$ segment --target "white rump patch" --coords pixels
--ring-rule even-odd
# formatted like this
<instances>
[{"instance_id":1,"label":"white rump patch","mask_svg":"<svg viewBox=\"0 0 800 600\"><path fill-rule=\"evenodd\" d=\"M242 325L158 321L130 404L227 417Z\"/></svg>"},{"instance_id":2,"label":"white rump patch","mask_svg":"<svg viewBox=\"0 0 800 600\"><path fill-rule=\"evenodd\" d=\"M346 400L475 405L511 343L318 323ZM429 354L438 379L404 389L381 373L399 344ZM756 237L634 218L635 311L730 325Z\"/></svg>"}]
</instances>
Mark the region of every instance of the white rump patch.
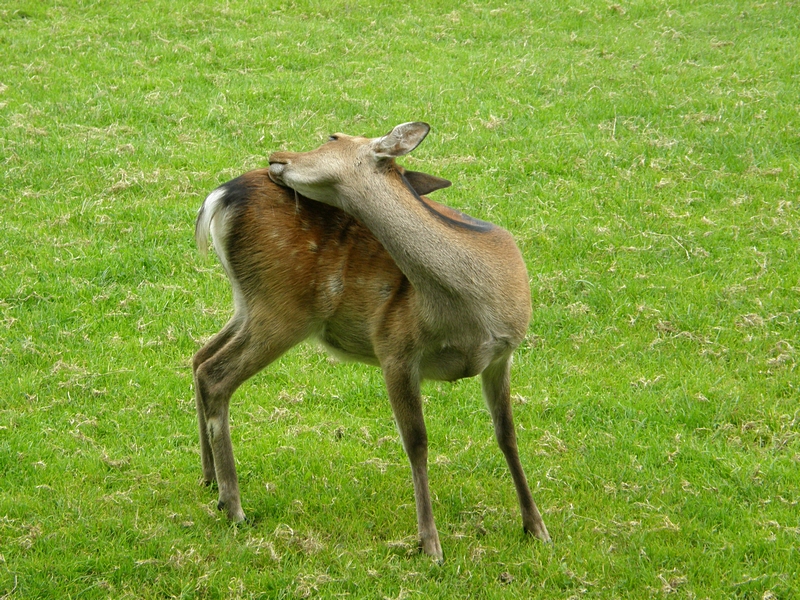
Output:
<instances>
[{"instance_id":1,"label":"white rump patch","mask_svg":"<svg viewBox=\"0 0 800 600\"><path fill-rule=\"evenodd\" d=\"M246 304L238 281L232 269L226 253L227 223L227 216L224 204L224 200L227 192L226 186L221 186L210 193L199 210L196 226L195 238L200 252L206 253L209 245L209 238L231 284L233 295L235 313L241 316L246 314Z\"/></svg>"},{"instance_id":2,"label":"white rump patch","mask_svg":"<svg viewBox=\"0 0 800 600\"><path fill-rule=\"evenodd\" d=\"M222 201L225 197L226 191L225 187L220 187L211 192L204 201L199 211L196 226L195 236L199 251L203 254L207 254L209 243L209 236L212 235L212 241L217 242L213 238L212 225L218 212L222 206ZM214 243L216 249L218 244Z\"/></svg>"}]
</instances>

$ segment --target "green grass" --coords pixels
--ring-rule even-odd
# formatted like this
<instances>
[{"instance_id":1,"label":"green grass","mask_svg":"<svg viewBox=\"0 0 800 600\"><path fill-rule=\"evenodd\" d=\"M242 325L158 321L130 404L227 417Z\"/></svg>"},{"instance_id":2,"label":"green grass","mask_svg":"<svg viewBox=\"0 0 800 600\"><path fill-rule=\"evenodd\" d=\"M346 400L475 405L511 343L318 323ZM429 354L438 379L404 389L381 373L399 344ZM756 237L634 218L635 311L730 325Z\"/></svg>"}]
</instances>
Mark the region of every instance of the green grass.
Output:
<instances>
[{"instance_id":1,"label":"green grass","mask_svg":"<svg viewBox=\"0 0 800 600\"><path fill-rule=\"evenodd\" d=\"M486 2L361 2L227 3L23 1L0 5L0 564L0 598L457 597L492 598L792 598L800 595L800 411L797 368L800 343L800 76L798 72L800 13L795 2ZM220 182L264 163L271 150L311 150L333 131L379 135L408 120L428 120L434 131L405 164L453 180L435 199L503 225L516 235L530 270L535 315L514 367L515 408L523 462L554 543L524 539L512 486L475 381L425 385L434 508L447 561L441 568L415 552L415 519L410 475L377 369L333 364L311 346L299 347L238 391L231 409L244 508L254 524L232 528L215 509L215 492L201 487L190 365L191 354L224 323L231 311L229 288L219 265L194 249L192 222L203 197Z\"/></svg>"}]
</instances>

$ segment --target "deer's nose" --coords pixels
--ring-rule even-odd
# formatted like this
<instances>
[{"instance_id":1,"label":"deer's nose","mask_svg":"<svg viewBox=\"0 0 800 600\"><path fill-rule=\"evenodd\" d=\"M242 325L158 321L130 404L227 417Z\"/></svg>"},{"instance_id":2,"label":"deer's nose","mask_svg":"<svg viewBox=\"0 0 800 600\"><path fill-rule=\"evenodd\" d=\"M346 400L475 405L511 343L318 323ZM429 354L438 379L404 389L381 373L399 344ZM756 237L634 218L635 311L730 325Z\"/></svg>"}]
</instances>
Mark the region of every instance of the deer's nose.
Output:
<instances>
[{"instance_id":1,"label":"deer's nose","mask_svg":"<svg viewBox=\"0 0 800 600\"><path fill-rule=\"evenodd\" d=\"M273 156L270 156L269 159L270 166L268 172L271 180L276 183L280 185L285 185L283 179L283 174L286 167L287 163L280 160L277 161L273 160Z\"/></svg>"}]
</instances>

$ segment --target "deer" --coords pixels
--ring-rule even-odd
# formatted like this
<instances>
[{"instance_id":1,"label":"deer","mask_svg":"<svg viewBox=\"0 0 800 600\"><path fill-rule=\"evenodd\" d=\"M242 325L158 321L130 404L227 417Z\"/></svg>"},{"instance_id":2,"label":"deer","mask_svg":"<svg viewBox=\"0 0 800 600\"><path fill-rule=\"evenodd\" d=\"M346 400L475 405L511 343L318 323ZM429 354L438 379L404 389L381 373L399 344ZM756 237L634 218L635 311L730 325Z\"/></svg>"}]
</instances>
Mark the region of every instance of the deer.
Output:
<instances>
[{"instance_id":1,"label":"deer","mask_svg":"<svg viewBox=\"0 0 800 600\"><path fill-rule=\"evenodd\" d=\"M207 196L197 214L195 236L199 251L206 254L210 239L232 287L234 311L228 323L193 356L193 369L203 482L218 484L218 506L234 524L244 521L229 425L229 405L233 392L244 382L302 341L314 338L335 357L380 367L393 414L411 468L420 549L441 564L444 557L434 520L427 472L428 442L420 385L423 380L453 381L480 375L483 396L492 418L496 440L506 460L515 487L525 532L547 543L551 539L532 496L520 461L511 405L510 370L513 352L526 336L531 313L529 280L523 256L507 230L429 199L426 195L451 185L451 181L402 167L395 160L415 149L431 130L425 122L408 122L397 126L384 136L372 138L336 133L318 148L307 152L275 152L268 157L269 167L250 171L218 187Z\"/></svg>"}]
</instances>

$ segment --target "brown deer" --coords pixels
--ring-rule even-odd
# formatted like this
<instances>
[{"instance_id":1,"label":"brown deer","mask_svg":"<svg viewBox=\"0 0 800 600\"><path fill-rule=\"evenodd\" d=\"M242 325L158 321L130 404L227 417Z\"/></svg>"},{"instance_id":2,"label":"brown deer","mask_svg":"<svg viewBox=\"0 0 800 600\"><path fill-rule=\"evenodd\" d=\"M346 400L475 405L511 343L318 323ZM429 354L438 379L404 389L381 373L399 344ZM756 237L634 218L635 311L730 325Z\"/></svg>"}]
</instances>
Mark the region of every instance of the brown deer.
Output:
<instances>
[{"instance_id":1,"label":"brown deer","mask_svg":"<svg viewBox=\"0 0 800 600\"><path fill-rule=\"evenodd\" d=\"M197 216L196 239L202 253L207 250L209 234L233 288L234 316L195 356L193 363L204 482L218 481L219 507L235 522L244 520L228 423L229 401L238 386L304 339L315 338L338 357L378 365L382 370L392 410L411 466L422 551L441 561L443 555L432 512L427 473L427 434L423 417L420 384L423 379L452 381L481 374L483 393L493 420L496 437L513 477L525 531L547 542L550 537L532 497L519 458L511 408L509 373L512 353L525 336L530 316L530 290L525 264L512 236L503 229L427 199L424 195L450 185L450 181L401 168L394 159L412 151L430 131L427 123L398 124L388 135L373 139L337 134L316 150L304 153L277 152L269 157L270 168L251 171L219 187L207 197Z\"/></svg>"}]
</instances>

